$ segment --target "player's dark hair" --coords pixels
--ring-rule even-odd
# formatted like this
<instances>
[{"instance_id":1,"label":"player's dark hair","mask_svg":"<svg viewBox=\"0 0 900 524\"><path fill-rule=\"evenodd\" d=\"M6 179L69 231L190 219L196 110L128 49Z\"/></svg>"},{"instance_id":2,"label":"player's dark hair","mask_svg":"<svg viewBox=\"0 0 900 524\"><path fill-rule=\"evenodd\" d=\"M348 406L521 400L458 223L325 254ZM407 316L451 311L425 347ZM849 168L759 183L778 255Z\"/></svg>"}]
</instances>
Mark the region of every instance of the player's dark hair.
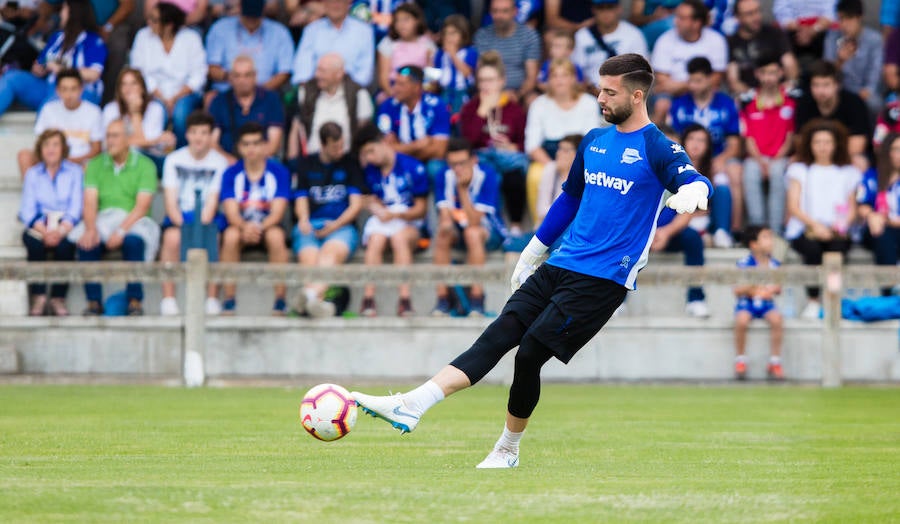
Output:
<instances>
[{"instance_id":1,"label":"player's dark hair","mask_svg":"<svg viewBox=\"0 0 900 524\"><path fill-rule=\"evenodd\" d=\"M759 69L770 65L775 64L781 67L781 57L777 53L767 52L762 52L754 61L754 68Z\"/></svg>"},{"instance_id":2,"label":"player's dark hair","mask_svg":"<svg viewBox=\"0 0 900 524\"><path fill-rule=\"evenodd\" d=\"M247 135L260 135L265 141L266 137L266 129L262 125L257 122L248 122L241 125L236 132L234 143L237 144Z\"/></svg>"},{"instance_id":3,"label":"player's dark hair","mask_svg":"<svg viewBox=\"0 0 900 524\"><path fill-rule=\"evenodd\" d=\"M76 80L80 86L83 86L83 79L78 69L74 68L67 68L62 70L57 73L56 78L56 84L59 85L63 79L67 78L71 78Z\"/></svg>"},{"instance_id":4,"label":"player's dark hair","mask_svg":"<svg viewBox=\"0 0 900 524\"><path fill-rule=\"evenodd\" d=\"M704 0L683 0L680 4L689 6L692 10L691 18L696 21L699 21L706 25L709 19L709 9L703 1Z\"/></svg>"},{"instance_id":5,"label":"player's dark hair","mask_svg":"<svg viewBox=\"0 0 900 524\"><path fill-rule=\"evenodd\" d=\"M202 110L196 110L189 114L186 120L186 130L196 126L206 126L212 131L215 127L215 118L209 113Z\"/></svg>"},{"instance_id":6,"label":"player's dark hair","mask_svg":"<svg viewBox=\"0 0 900 524\"><path fill-rule=\"evenodd\" d=\"M749 248L751 243L757 241L760 235L763 231L770 230L768 226L760 224L752 224L745 227L742 234L745 245Z\"/></svg>"},{"instance_id":7,"label":"player's dark hair","mask_svg":"<svg viewBox=\"0 0 900 524\"><path fill-rule=\"evenodd\" d=\"M466 139L462 137L453 137L448 140L447 150L447 154L454 152L462 151L466 151L471 156L473 150L471 142Z\"/></svg>"},{"instance_id":8,"label":"player's dark hair","mask_svg":"<svg viewBox=\"0 0 900 524\"><path fill-rule=\"evenodd\" d=\"M360 128L356 133L353 140L353 150L357 152L367 145L371 143L381 142L384 137L384 135L374 123L367 123Z\"/></svg>"},{"instance_id":9,"label":"player's dark hair","mask_svg":"<svg viewBox=\"0 0 900 524\"><path fill-rule=\"evenodd\" d=\"M807 165L812 165L815 161L811 146L813 136L817 133L823 131L830 133L834 139L835 145L834 151L830 160L834 164L840 166L851 165L851 159L848 147L848 132L846 127L838 121L829 119L818 118L809 121L800 129L800 145L797 152L798 161Z\"/></svg>"},{"instance_id":10,"label":"player's dark hair","mask_svg":"<svg viewBox=\"0 0 900 524\"><path fill-rule=\"evenodd\" d=\"M343 131L340 125L330 120L322 125L319 130L319 137L321 145L326 145L343 137Z\"/></svg>"},{"instance_id":11,"label":"player's dark hair","mask_svg":"<svg viewBox=\"0 0 900 524\"><path fill-rule=\"evenodd\" d=\"M688 61L687 66L687 70L689 74L694 74L699 73L709 77L713 72L711 63L708 58L701 56L695 56Z\"/></svg>"},{"instance_id":12,"label":"player's dark hair","mask_svg":"<svg viewBox=\"0 0 900 524\"><path fill-rule=\"evenodd\" d=\"M836 5L835 8L836 13L851 17L862 17L864 12L863 2L860 0L839 0Z\"/></svg>"},{"instance_id":13,"label":"player's dark hair","mask_svg":"<svg viewBox=\"0 0 900 524\"><path fill-rule=\"evenodd\" d=\"M599 76L622 76L623 82L630 91L640 90L645 93L645 99L649 96L650 90L652 86L654 78L653 71L648 61L641 55L634 53L628 53L609 58L603 63L599 69Z\"/></svg>"},{"instance_id":14,"label":"player's dark hair","mask_svg":"<svg viewBox=\"0 0 900 524\"><path fill-rule=\"evenodd\" d=\"M560 138L560 143L564 142L572 145L577 150L583 139L585 135L579 134L572 134L564 136L561 140Z\"/></svg>"},{"instance_id":15,"label":"player's dark hair","mask_svg":"<svg viewBox=\"0 0 900 524\"><path fill-rule=\"evenodd\" d=\"M831 78L840 84L842 81L842 74L839 68L832 62L822 60L818 60L809 67L809 79L820 78Z\"/></svg>"}]
</instances>

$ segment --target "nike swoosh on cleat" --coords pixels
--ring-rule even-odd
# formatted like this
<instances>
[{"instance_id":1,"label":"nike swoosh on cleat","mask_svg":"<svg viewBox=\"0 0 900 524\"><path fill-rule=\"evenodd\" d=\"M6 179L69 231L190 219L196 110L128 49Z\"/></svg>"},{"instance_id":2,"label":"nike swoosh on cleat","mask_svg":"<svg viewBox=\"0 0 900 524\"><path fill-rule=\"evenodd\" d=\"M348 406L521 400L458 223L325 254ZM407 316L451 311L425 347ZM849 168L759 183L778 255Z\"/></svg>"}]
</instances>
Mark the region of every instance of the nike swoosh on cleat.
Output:
<instances>
[{"instance_id":1,"label":"nike swoosh on cleat","mask_svg":"<svg viewBox=\"0 0 900 524\"><path fill-rule=\"evenodd\" d=\"M396 406L393 410L393 414L403 417L408 417L418 421L419 417L407 412L401 411L399 406Z\"/></svg>"}]
</instances>

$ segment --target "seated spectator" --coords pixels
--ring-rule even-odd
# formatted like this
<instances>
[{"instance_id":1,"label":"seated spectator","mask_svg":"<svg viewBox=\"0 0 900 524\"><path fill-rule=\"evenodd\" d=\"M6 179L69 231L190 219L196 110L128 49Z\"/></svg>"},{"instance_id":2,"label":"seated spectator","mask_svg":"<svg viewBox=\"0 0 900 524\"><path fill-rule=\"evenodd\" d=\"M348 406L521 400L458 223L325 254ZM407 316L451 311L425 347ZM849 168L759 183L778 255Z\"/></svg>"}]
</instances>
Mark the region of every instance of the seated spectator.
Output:
<instances>
[{"instance_id":1,"label":"seated spectator","mask_svg":"<svg viewBox=\"0 0 900 524\"><path fill-rule=\"evenodd\" d=\"M767 224L769 229L777 235L781 235L783 231L785 208L786 181L784 176L793 142L795 101L788 95L782 85L782 66L776 55L762 55L757 60L756 76L759 85L753 99L741 110L741 129L745 141L746 157L743 164L743 184L748 220L752 224ZM768 187L768 197L763 196Z\"/></svg>"},{"instance_id":2,"label":"seated spectator","mask_svg":"<svg viewBox=\"0 0 900 524\"><path fill-rule=\"evenodd\" d=\"M487 251L499 248L504 240L505 228L499 214L498 176L489 166L480 164L469 143L465 139L453 138L448 146L447 159L448 169L438 174L435 183L435 203L439 213L437 231L433 252L433 263L437 265L447 265L451 263L451 251L455 246L466 249L466 264L480 266L485 264ZM473 283L467 298L469 305L469 316L484 316L484 292L481 284ZM437 286L437 302L431 316L447 316L451 314L451 304L448 286L441 284Z\"/></svg>"},{"instance_id":3,"label":"seated spectator","mask_svg":"<svg viewBox=\"0 0 900 524\"><path fill-rule=\"evenodd\" d=\"M534 29L516 22L517 7L514 0L494 0L491 5L490 12L493 19L493 25L481 27L475 34L474 43L480 55L490 51L495 51L499 54L506 69L506 86L513 91L517 99L524 100L535 91L541 53L541 39Z\"/></svg>"},{"instance_id":4,"label":"seated spectator","mask_svg":"<svg viewBox=\"0 0 900 524\"><path fill-rule=\"evenodd\" d=\"M802 71L804 71L814 62L821 59L823 55L825 33L836 19L835 8L836 0L811 1L807 0L773 0L772 11L776 21L781 28L787 32Z\"/></svg>"},{"instance_id":5,"label":"seated spectator","mask_svg":"<svg viewBox=\"0 0 900 524\"><path fill-rule=\"evenodd\" d=\"M365 264L370 265L382 265L385 250L392 250L394 266L410 266L413 262L413 253L417 246L425 220L429 183L424 167L417 159L394 152L384 141L384 137L376 127L371 125L361 129L356 136L354 150L358 151L362 163L365 167L364 175L368 191L372 194L368 198L368 209L371 213L364 226L362 242L365 247ZM414 316L409 283L399 285L397 315L403 317ZM365 285L360 314L369 318L377 315L374 282Z\"/></svg>"},{"instance_id":6,"label":"seated spectator","mask_svg":"<svg viewBox=\"0 0 900 524\"><path fill-rule=\"evenodd\" d=\"M838 0L837 7L838 28L827 31L824 46L824 59L835 63L842 72L842 85L847 89L858 94L868 106L871 114L875 115L881 109L883 100L879 91L883 60L883 44L881 35L877 30L863 26L863 5L861 0Z\"/></svg>"},{"instance_id":7,"label":"seated spectator","mask_svg":"<svg viewBox=\"0 0 900 524\"><path fill-rule=\"evenodd\" d=\"M551 163L560 140L567 135L576 134L585 134L592 129L606 124L599 114L596 98L583 92L576 78L573 64L567 59L556 59L551 65L547 92L535 99L529 107L525 131L524 148L531 161L526 180L527 201L533 217L537 218L536 209L537 189L547 164Z\"/></svg>"},{"instance_id":8,"label":"seated spectator","mask_svg":"<svg viewBox=\"0 0 900 524\"><path fill-rule=\"evenodd\" d=\"M882 75L886 93L895 100L900 92L900 28L891 30L886 38L883 61Z\"/></svg>"},{"instance_id":9,"label":"seated spectator","mask_svg":"<svg viewBox=\"0 0 900 524\"><path fill-rule=\"evenodd\" d=\"M681 0L632 0L629 21L640 28L643 33L649 48L653 49L658 38L664 33L674 27L674 19L675 9L679 4Z\"/></svg>"},{"instance_id":10,"label":"seated spectator","mask_svg":"<svg viewBox=\"0 0 900 524\"><path fill-rule=\"evenodd\" d=\"M657 220L657 226L650 248L650 253L661 252L684 252L684 266L704 266L704 245L700 233L689 225L696 214L679 214L669 208L664 207ZM692 286L687 289L687 302L685 308L686 315L697 318L708 318L710 314L703 288L698 286Z\"/></svg>"},{"instance_id":11,"label":"seated spectator","mask_svg":"<svg viewBox=\"0 0 900 524\"><path fill-rule=\"evenodd\" d=\"M897 266L900 249L900 134L893 132L886 137L879 152L877 168L868 170L864 176L857 195L858 213L865 225L866 231L865 238L874 251L874 262L878 265ZM892 292L890 286L882 289L882 296L889 296Z\"/></svg>"},{"instance_id":12,"label":"seated spectator","mask_svg":"<svg viewBox=\"0 0 900 524\"><path fill-rule=\"evenodd\" d=\"M852 245L847 231L854 219L856 204L856 191L861 178L859 171L851 165L847 142L847 131L840 123L830 120L816 119L807 123L800 131L800 144L797 151L797 161L788 167L786 175L788 180L787 205L790 218L786 227L785 238L789 241L792 248L800 254L805 265L820 265L825 251L835 251L846 255ZM807 287L808 303L801 316L808 319L820 318L821 310L819 286Z\"/></svg>"},{"instance_id":13,"label":"seated spectator","mask_svg":"<svg viewBox=\"0 0 900 524\"><path fill-rule=\"evenodd\" d=\"M393 17L396 10L400 6L410 1L408 0L351 0L351 5L349 13L352 17L372 25L374 32L376 42L380 42L385 37L386 37L393 22ZM319 17L324 16L324 3L322 11Z\"/></svg>"},{"instance_id":14,"label":"seated spectator","mask_svg":"<svg viewBox=\"0 0 900 524\"><path fill-rule=\"evenodd\" d=\"M538 74L537 86L539 91L544 94L547 91L551 65L554 60L564 60L573 61L572 56L575 44L575 40L573 35L563 30L554 30L547 38L549 42L548 47L547 57L542 64ZM573 62L574 67L577 80L580 83L584 82L584 76L581 67Z\"/></svg>"},{"instance_id":15,"label":"seated spectator","mask_svg":"<svg viewBox=\"0 0 900 524\"><path fill-rule=\"evenodd\" d=\"M335 122L326 122L319 131L322 146L319 152L302 159L298 165L296 190L294 194L297 223L294 233L293 249L301 266L331 267L342 264L354 253L359 241L355 221L364 204L363 195L366 191L358 159L344 152L343 131ZM301 294L296 308L299 313L306 313L315 318L332 317L336 312L335 304L324 299L328 284L316 282L306 284Z\"/></svg>"},{"instance_id":16,"label":"seated spectator","mask_svg":"<svg viewBox=\"0 0 900 524\"><path fill-rule=\"evenodd\" d=\"M718 193L722 186L729 186L733 199L732 215L726 222L715 224L714 245L718 247L731 247L732 243L730 231L742 228L743 206L740 157L741 150L739 113L732 98L715 89L711 64L707 58L699 56L688 61L688 93L675 98L672 103L669 115L671 125L677 133L682 134L690 123L700 124L708 130L712 138L713 145L711 170L705 172L712 176L712 180Z\"/></svg>"},{"instance_id":17,"label":"seated spectator","mask_svg":"<svg viewBox=\"0 0 900 524\"><path fill-rule=\"evenodd\" d=\"M376 122L380 131L386 135L385 139L397 152L415 157L425 164L428 172L431 177L441 170L450 132L449 114L445 106L437 96L423 92L424 71L414 65L400 68L393 87L394 96L381 104L378 108Z\"/></svg>"},{"instance_id":18,"label":"seated spectator","mask_svg":"<svg viewBox=\"0 0 900 524\"><path fill-rule=\"evenodd\" d=\"M228 168L228 160L213 148L213 132L215 122L210 114L200 111L196 111L187 118L186 127L187 145L167 155L164 164L162 178L166 216L162 224L163 231L160 262L181 262L182 242L190 242L182 239L183 226L199 223L203 225L213 224L220 233L226 225L226 219L219 211L219 196L222 189L223 172ZM160 304L160 313L165 316L174 316L180 314L175 295L175 283L170 281L162 284L162 300ZM205 307L206 315L217 315L222 311L218 299L218 285L210 282ZM208 253L211 262L217 262L216 253ZM196 209L198 192L200 196L202 208Z\"/></svg>"},{"instance_id":19,"label":"seated spectator","mask_svg":"<svg viewBox=\"0 0 900 524\"><path fill-rule=\"evenodd\" d=\"M144 0L144 6L143 10L144 18L148 20L152 18L156 7L165 1L169 1L169 3L178 7L185 15L184 25L190 27L197 27L204 26L207 21L207 15L210 5L210 0Z\"/></svg>"},{"instance_id":20,"label":"seated spectator","mask_svg":"<svg viewBox=\"0 0 900 524\"><path fill-rule=\"evenodd\" d=\"M48 129L60 129L66 136L69 153L68 160L83 165L101 151L101 142L103 138L102 118L100 108L82 99L82 84L80 75L76 69L59 71L56 87L57 100L49 101L38 114L35 125L35 135L39 136ZM37 162L33 150L23 150L18 153L18 163L21 174Z\"/></svg>"},{"instance_id":21,"label":"seated spectator","mask_svg":"<svg viewBox=\"0 0 900 524\"><path fill-rule=\"evenodd\" d=\"M486 52L481 55L476 73L478 94L463 107L460 113L461 133L477 152L480 165L489 167L501 175L501 188L509 217L511 236L522 236L522 223L527 200L525 177L529 164L528 156L524 152L526 114L513 95L505 90L505 66L496 52Z\"/></svg>"},{"instance_id":22,"label":"seated spectator","mask_svg":"<svg viewBox=\"0 0 900 524\"><path fill-rule=\"evenodd\" d=\"M378 86L381 91L379 101L383 101L391 95L391 86L396 74L396 70L403 66L412 65L424 68L432 63L436 50L435 42L425 35L426 29L424 15L420 7L411 3L403 3L394 12L387 37L383 38L377 46L377 52Z\"/></svg>"},{"instance_id":23,"label":"seated spectator","mask_svg":"<svg viewBox=\"0 0 900 524\"><path fill-rule=\"evenodd\" d=\"M450 109L451 114L457 114L468 100L475 85L474 72L477 66L478 52L471 44L471 27L467 19L460 15L456 14L447 17L439 34L438 47L434 56L433 67L440 69L440 96Z\"/></svg>"},{"instance_id":24,"label":"seated spectator","mask_svg":"<svg viewBox=\"0 0 900 524\"><path fill-rule=\"evenodd\" d=\"M745 355L747 334L749 326L753 319L763 319L770 325L770 354L767 370L768 378L772 380L783 380L784 376L781 361L781 354L783 334L783 316L776 308L774 298L781 293L781 286L773 284L763 285L743 285L733 288L738 302L735 308L735 375L738 380L746 379L747 363ZM750 225L745 231L745 241L750 251L748 255L736 263L740 269L750 270L757 267L774 269L780 267L780 262L772 256L775 238L773 232L765 226Z\"/></svg>"},{"instance_id":25,"label":"seated spectator","mask_svg":"<svg viewBox=\"0 0 900 524\"><path fill-rule=\"evenodd\" d=\"M889 133L900 133L900 100L896 100L887 103L878 115L872 142L875 152L879 151L884 141Z\"/></svg>"},{"instance_id":26,"label":"seated spectator","mask_svg":"<svg viewBox=\"0 0 900 524\"><path fill-rule=\"evenodd\" d=\"M328 53L336 52L344 58L345 68L350 77L360 86L368 87L373 81L375 54L373 29L371 25L349 16L350 0L326 0L324 4L325 16L309 24L304 31L293 61L291 83L295 85L305 82L313 77L314 69L322 56Z\"/></svg>"},{"instance_id":27,"label":"seated spectator","mask_svg":"<svg viewBox=\"0 0 900 524\"><path fill-rule=\"evenodd\" d=\"M163 155L175 146L176 141L174 133L165 130L166 114L165 106L150 96L141 72L135 69L125 68L120 74L115 91L115 98L103 108L102 117L104 127L114 120L122 119L125 123L130 145L151 158L157 166L157 171L161 172Z\"/></svg>"},{"instance_id":28,"label":"seated spectator","mask_svg":"<svg viewBox=\"0 0 900 524\"><path fill-rule=\"evenodd\" d=\"M627 21L621 19L622 9L618 0L594 0L592 10L593 15L592 24L578 30L575 34L575 49L572 55L573 62L587 73L585 80L590 92L595 95L599 78L599 68L609 57L629 53L636 53L647 58L649 54L647 43L641 31Z\"/></svg>"},{"instance_id":29,"label":"seated spectator","mask_svg":"<svg viewBox=\"0 0 900 524\"><path fill-rule=\"evenodd\" d=\"M794 128L799 129L813 119L823 118L837 122L846 127L849 133L848 147L851 157L861 170L867 166L868 162L865 158L871 130L867 107L860 96L842 87L842 73L832 62L819 61L810 67L810 82L809 91L798 100Z\"/></svg>"},{"instance_id":30,"label":"seated spectator","mask_svg":"<svg viewBox=\"0 0 900 524\"><path fill-rule=\"evenodd\" d=\"M541 18L543 5L541 0L515 0L516 10L516 22L537 29ZM480 26L487 26L493 24L493 18L490 11L492 0L485 0L484 5L483 14Z\"/></svg>"},{"instance_id":31,"label":"seated spectator","mask_svg":"<svg viewBox=\"0 0 900 524\"><path fill-rule=\"evenodd\" d=\"M207 72L206 55L202 40L197 32L185 26L185 13L174 4L163 1L156 4L148 18L148 26L138 31L131 49L131 66L143 74L149 94L164 105L167 117L172 120L174 133L179 148L186 144L184 135L187 116L202 103L202 90L206 83Z\"/></svg>"},{"instance_id":32,"label":"seated spectator","mask_svg":"<svg viewBox=\"0 0 900 524\"><path fill-rule=\"evenodd\" d=\"M656 122L663 122L671 104L669 97L679 96L687 92L689 73L686 65L693 57L706 57L712 66L712 86L717 90L727 68L728 49L726 40L721 34L706 26L709 14L709 10L701 0L685 0L676 8L675 27L661 35L652 53L651 62L655 72L655 90L658 95L651 115Z\"/></svg>"},{"instance_id":33,"label":"seated spectator","mask_svg":"<svg viewBox=\"0 0 900 524\"><path fill-rule=\"evenodd\" d=\"M18 218L27 227L22 236L27 252L27 261L32 262L43 262L51 258L57 261L73 261L75 257L75 245L66 238L81 219L83 202L82 185L83 172L81 166L66 160L68 146L62 131L50 129L43 132L36 141L35 154L39 163L29 169L25 174ZM65 301L68 289L68 283L52 283L50 287L50 297L48 302L46 283L29 283L30 308L29 313L32 317L47 314L65 317L68 313Z\"/></svg>"},{"instance_id":34,"label":"seated spectator","mask_svg":"<svg viewBox=\"0 0 900 524\"><path fill-rule=\"evenodd\" d=\"M156 170L150 159L129 147L125 124L121 119L110 123L106 131L106 151L90 161L85 172L83 221L76 226L67 238L77 244L79 261L90 262L99 261L105 251L121 250L123 261L151 262L156 258L160 237L159 226L149 217L152 201L158 185ZM101 315L103 311L102 286L98 283L86 283L84 287L87 305L83 315L90 316ZM142 315L143 285L139 282L131 282L126 285L127 311L128 316Z\"/></svg>"},{"instance_id":35,"label":"seated spectator","mask_svg":"<svg viewBox=\"0 0 900 524\"><path fill-rule=\"evenodd\" d=\"M299 86L297 90L298 111L292 121L287 143L286 159L290 162L295 162L299 157L320 152L319 131L323 123L331 121L337 123L345 133L344 142L345 152L349 151L350 135L366 122L371 121L374 111L372 100L367 91L353 81L344 71L343 57L336 53L331 53L322 56L316 69L315 78Z\"/></svg>"},{"instance_id":36,"label":"seated spectator","mask_svg":"<svg viewBox=\"0 0 900 524\"><path fill-rule=\"evenodd\" d=\"M784 72L783 76L786 85L793 87L799 79L799 68L796 58L791 51L790 43L785 33L778 27L763 21L762 10L759 0L735 0L734 11L738 21L737 31L727 39L729 50L729 62L727 71L728 87L733 94L747 94L759 85L756 75L757 61L763 56L775 56Z\"/></svg>"},{"instance_id":37,"label":"seated spectator","mask_svg":"<svg viewBox=\"0 0 900 524\"><path fill-rule=\"evenodd\" d=\"M554 160L543 164L542 176L538 187L536 201L535 229L540 226L553 203L562 191L562 185L567 179L579 145L584 135L573 134L564 137L558 142Z\"/></svg>"},{"instance_id":38,"label":"seated spectator","mask_svg":"<svg viewBox=\"0 0 900 524\"><path fill-rule=\"evenodd\" d=\"M236 131L246 123L252 122L261 125L265 131L267 139L263 144L265 157L274 157L280 153L283 134L284 116L284 109L278 95L274 92L257 85L256 77L257 73L252 59L246 56L240 56L234 60L229 75L231 88L217 95L211 102L209 110L216 122L216 147L232 164L236 159Z\"/></svg>"},{"instance_id":39,"label":"seated spectator","mask_svg":"<svg viewBox=\"0 0 900 524\"><path fill-rule=\"evenodd\" d=\"M733 214L733 197L728 184L714 185L716 189L709 201L709 212L697 211L688 225L702 235L709 231L713 232L712 244L716 247L728 248L733 246L733 242L728 230ZM710 131L702 125L697 123L691 123L684 128L679 138L682 146L692 163L702 173L712 173L714 143Z\"/></svg>"},{"instance_id":40,"label":"seated spectator","mask_svg":"<svg viewBox=\"0 0 900 524\"><path fill-rule=\"evenodd\" d=\"M266 128L255 122L246 122L236 132L236 143L241 158L223 173L220 197L228 226L223 232L220 262L239 262L243 251L249 248L265 249L270 264L285 264L289 262L289 254L283 222L290 198L290 174L286 168L275 160L267 158ZM221 315L234 315L236 311L236 287L234 283L225 283ZM275 298L272 313L276 316L284 316L287 310L286 301L286 285L277 283L274 287Z\"/></svg>"},{"instance_id":41,"label":"seated spectator","mask_svg":"<svg viewBox=\"0 0 900 524\"><path fill-rule=\"evenodd\" d=\"M559 29L564 30L570 33L574 33L580 29L591 24L591 12L592 0L544 0L544 15L545 27L548 29Z\"/></svg>"},{"instance_id":42,"label":"seated spectator","mask_svg":"<svg viewBox=\"0 0 900 524\"><path fill-rule=\"evenodd\" d=\"M293 41L287 29L280 23L263 17L264 0L240 0L240 15L222 18L211 26L206 36L206 46L209 78L217 91L226 91L232 70L228 70L229 65L233 66L239 57L249 57L255 66L256 76L255 80L262 89L277 91L289 81L293 54Z\"/></svg>"},{"instance_id":43,"label":"seated spectator","mask_svg":"<svg viewBox=\"0 0 900 524\"><path fill-rule=\"evenodd\" d=\"M90 2L86 0L66 0L60 13L60 24L63 29L51 35L30 72L22 70L11 70L0 75L0 116L4 113L15 100L34 110L38 110L51 98L58 82L60 72L67 69L76 69L84 86L80 93L86 101L99 105L103 91L103 84L101 78L107 56L107 49L98 32Z\"/></svg>"}]
</instances>

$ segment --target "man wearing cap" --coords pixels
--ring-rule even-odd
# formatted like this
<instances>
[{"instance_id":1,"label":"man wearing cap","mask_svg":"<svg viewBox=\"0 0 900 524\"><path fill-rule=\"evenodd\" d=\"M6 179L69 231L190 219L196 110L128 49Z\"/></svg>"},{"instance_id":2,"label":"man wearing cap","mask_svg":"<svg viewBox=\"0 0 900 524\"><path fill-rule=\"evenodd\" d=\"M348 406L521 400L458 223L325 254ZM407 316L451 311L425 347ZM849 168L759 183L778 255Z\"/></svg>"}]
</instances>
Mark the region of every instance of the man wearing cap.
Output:
<instances>
[{"instance_id":1,"label":"man wearing cap","mask_svg":"<svg viewBox=\"0 0 900 524\"><path fill-rule=\"evenodd\" d=\"M593 93L599 81L599 67L609 58L619 54L636 53L647 58L649 53L646 41L642 32L629 22L622 20L622 10L619 0L592 0L593 24L578 30L575 34L575 48L572 56L573 62L585 72L585 82Z\"/></svg>"},{"instance_id":2,"label":"man wearing cap","mask_svg":"<svg viewBox=\"0 0 900 524\"><path fill-rule=\"evenodd\" d=\"M255 65L257 82L260 87L271 90L278 90L289 80L293 55L293 41L287 28L280 23L263 17L265 0L241 0L241 15L222 18L211 26L206 38L207 59L209 66L208 75L216 91L225 91L228 87L229 67L239 55L250 57Z\"/></svg>"},{"instance_id":3,"label":"man wearing cap","mask_svg":"<svg viewBox=\"0 0 900 524\"><path fill-rule=\"evenodd\" d=\"M424 71L416 66L405 66L398 69L394 85L394 96L381 104L378 109L376 122L379 129L386 135L385 139L397 152L415 157L426 164L430 175L435 174L443 164L450 132L450 120L448 110L438 97L423 91L422 84L424 77Z\"/></svg>"},{"instance_id":4,"label":"man wearing cap","mask_svg":"<svg viewBox=\"0 0 900 524\"><path fill-rule=\"evenodd\" d=\"M474 44L479 54L492 50L498 51L506 68L507 87L515 92L520 101L535 90L542 52L540 36L534 29L516 22L517 7L514 0L493 0L489 9L494 24L479 28L474 37Z\"/></svg>"},{"instance_id":5,"label":"man wearing cap","mask_svg":"<svg viewBox=\"0 0 900 524\"><path fill-rule=\"evenodd\" d=\"M297 85L311 79L320 57L330 52L336 52L343 57L347 74L359 85L367 87L372 83L375 55L373 26L349 16L351 0L324 0L325 16L309 24L304 31L294 58L291 83Z\"/></svg>"}]
</instances>

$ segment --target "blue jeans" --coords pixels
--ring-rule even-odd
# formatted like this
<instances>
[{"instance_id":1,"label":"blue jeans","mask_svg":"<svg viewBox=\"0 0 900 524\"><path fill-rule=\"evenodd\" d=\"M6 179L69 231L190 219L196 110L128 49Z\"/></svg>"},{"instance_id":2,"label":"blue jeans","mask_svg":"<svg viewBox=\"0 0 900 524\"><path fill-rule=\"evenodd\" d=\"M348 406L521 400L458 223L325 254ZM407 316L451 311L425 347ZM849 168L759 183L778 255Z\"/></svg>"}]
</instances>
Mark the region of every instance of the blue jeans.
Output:
<instances>
[{"instance_id":1,"label":"blue jeans","mask_svg":"<svg viewBox=\"0 0 900 524\"><path fill-rule=\"evenodd\" d=\"M721 228L730 234L732 223L732 194L729 185L717 185L714 189L714 193L711 198L710 207L711 230L714 232Z\"/></svg>"},{"instance_id":2,"label":"blue jeans","mask_svg":"<svg viewBox=\"0 0 900 524\"><path fill-rule=\"evenodd\" d=\"M186 137L186 121L188 116L199 107L202 101L201 95L194 93L190 93L177 101L174 106L172 115L173 131L176 137L177 143L176 147L180 148L187 144Z\"/></svg>"},{"instance_id":3,"label":"blue jeans","mask_svg":"<svg viewBox=\"0 0 900 524\"><path fill-rule=\"evenodd\" d=\"M702 239L699 233L694 229L687 227L675 236L671 237L665 249L666 252L672 253L680 251L684 253L684 262L685 266L703 266L705 261L704 258L704 248ZM687 302L705 300L705 295L702 287L690 287L687 292Z\"/></svg>"},{"instance_id":4,"label":"blue jeans","mask_svg":"<svg viewBox=\"0 0 900 524\"><path fill-rule=\"evenodd\" d=\"M23 233L23 241L25 245L27 253L27 260L30 262L42 262L52 258L56 261L73 261L75 258L75 244L63 238L55 248L49 248L44 245L43 241L32 237L27 231ZM65 298L69 287L68 283L51 283L50 290L50 296L53 298ZM29 286L29 295L44 295L47 291L47 287L45 283L31 283ZM53 256L49 257L52 252Z\"/></svg>"},{"instance_id":5,"label":"blue jeans","mask_svg":"<svg viewBox=\"0 0 900 524\"><path fill-rule=\"evenodd\" d=\"M46 79L39 78L29 72L20 70L11 70L0 76L0 115L4 114L12 104L16 100L33 110L38 110L50 97L54 96L53 88Z\"/></svg>"},{"instance_id":6,"label":"blue jeans","mask_svg":"<svg viewBox=\"0 0 900 524\"><path fill-rule=\"evenodd\" d=\"M144 262L144 241L139 237L135 235L126 235L121 248L123 260L140 262ZM79 261L100 261L103 253L106 249L102 242L97 246L89 251L78 247L78 257ZM94 282L84 284L84 289L87 300L102 303L102 288L101 284ZM126 286L126 296L128 300L135 299L139 301L143 299L143 288L141 282L129 282Z\"/></svg>"}]
</instances>

